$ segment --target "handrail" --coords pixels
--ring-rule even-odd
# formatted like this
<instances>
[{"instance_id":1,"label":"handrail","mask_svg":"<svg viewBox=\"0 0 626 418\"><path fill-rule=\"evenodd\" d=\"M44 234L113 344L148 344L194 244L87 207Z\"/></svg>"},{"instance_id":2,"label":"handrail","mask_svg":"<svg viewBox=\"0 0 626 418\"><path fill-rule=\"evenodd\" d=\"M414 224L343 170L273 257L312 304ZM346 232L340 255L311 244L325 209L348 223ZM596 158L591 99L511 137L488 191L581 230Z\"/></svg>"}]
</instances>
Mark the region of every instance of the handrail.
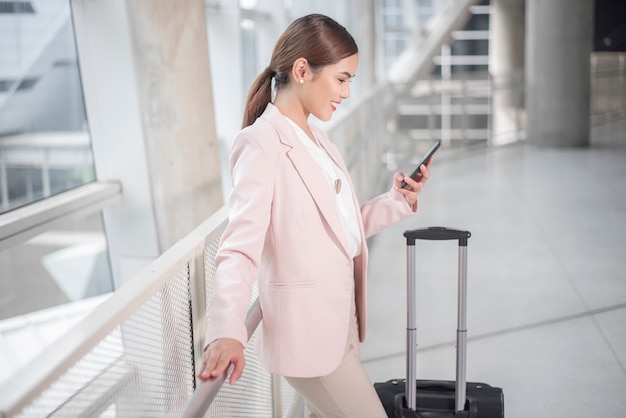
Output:
<instances>
[{"instance_id":1,"label":"handrail","mask_svg":"<svg viewBox=\"0 0 626 418\"><path fill-rule=\"evenodd\" d=\"M182 418L198 418L203 417L225 381L228 374L228 369L223 374L213 380L199 383L187 405L179 417ZM258 297L249 310L245 323L247 330L247 336L249 342L262 319L262 313Z\"/></svg>"}]
</instances>

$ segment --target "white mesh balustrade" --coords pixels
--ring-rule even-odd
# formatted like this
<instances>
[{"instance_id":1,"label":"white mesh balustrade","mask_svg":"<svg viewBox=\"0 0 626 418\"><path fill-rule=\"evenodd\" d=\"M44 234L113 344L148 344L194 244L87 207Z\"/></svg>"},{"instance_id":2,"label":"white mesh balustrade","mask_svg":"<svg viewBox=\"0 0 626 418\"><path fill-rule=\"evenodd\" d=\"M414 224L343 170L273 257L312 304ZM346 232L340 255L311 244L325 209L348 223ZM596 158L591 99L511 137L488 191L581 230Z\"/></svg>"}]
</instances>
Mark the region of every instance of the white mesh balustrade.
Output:
<instances>
[{"instance_id":1,"label":"white mesh balustrade","mask_svg":"<svg viewBox=\"0 0 626 418\"><path fill-rule=\"evenodd\" d=\"M184 406L194 390L194 371L191 330L189 271L187 265L145 303L104 338L38 397L22 410L18 417L175 417Z\"/></svg>"}]
</instances>

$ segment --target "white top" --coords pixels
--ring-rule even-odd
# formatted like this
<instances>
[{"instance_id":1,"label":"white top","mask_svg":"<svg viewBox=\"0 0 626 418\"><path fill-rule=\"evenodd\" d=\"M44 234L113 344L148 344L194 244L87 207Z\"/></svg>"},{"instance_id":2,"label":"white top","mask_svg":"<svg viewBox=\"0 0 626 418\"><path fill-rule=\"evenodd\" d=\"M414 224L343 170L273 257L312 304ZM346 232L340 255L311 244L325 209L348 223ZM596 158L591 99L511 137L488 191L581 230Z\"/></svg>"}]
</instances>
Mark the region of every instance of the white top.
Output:
<instances>
[{"instance_id":1,"label":"white top","mask_svg":"<svg viewBox=\"0 0 626 418\"><path fill-rule=\"evenodd\" d=\"M315 144L300 127L295 122L284 116L293 128L298 137L313 159L321 169L328 182L330 192L334 197L335 202L347 240L350 253L353 257L360 255L361 251L361 236L356 213L357 208L354 201L351 187L346 175L334 162L315 137ZM340 181L339 185L337 193L336 184L337 179Z\"/></svg>"}]
</instances>

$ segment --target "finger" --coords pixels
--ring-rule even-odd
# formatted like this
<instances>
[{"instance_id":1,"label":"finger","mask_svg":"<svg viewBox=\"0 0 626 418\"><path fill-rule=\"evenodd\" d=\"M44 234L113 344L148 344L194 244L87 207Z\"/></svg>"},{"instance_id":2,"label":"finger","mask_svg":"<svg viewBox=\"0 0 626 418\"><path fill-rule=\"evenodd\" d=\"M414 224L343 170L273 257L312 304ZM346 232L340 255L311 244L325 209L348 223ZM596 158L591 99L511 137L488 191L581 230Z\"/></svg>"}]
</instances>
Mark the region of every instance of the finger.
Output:
<instances>
[{"instance_id":1,"label":"finger","mask_svg":"<svg viewBox=\"0 0 626 418\"><path fill-rule=\"evenodd\" d=\"M231 360L225 356L221 356L216 362L214 367L212 369L211 374L210 372L211 377L216 377L221 375L227 369L231 362Z\"/></svg>"},{"instance_id":2,"label":"finger","mask_svg":"<svg viewBox=\"0 0 626 418\"><path fill-rule=\"evenodd\" d=\"M405 176L404 175L402 172L396 172L394 175L394 187L400 188Z\"/></svg>"},{"instance_id":3,"label":"finger","mask_svg":"<svg viewBox=\"0 0 626 418\"><path fill-rule=\"evenodd\" d=\"M207 362L203 360L201 364L201 366L199 372L197 373L197 377L202 380L206 379L208 377L206 371Z\"/></svg>"},{"instance_id":4,"label":"finger","mask_svg":"<svg viewBox=\"0 0 626 418\"><path fill-rule=\"evenodd\" d=\"M230 377L230 385L234 385L236 381L240 378L243 372L245 365L245 359L246 358L242 357L240 358L234 359L230 362L232 363L234 367Z\"/></svg>"},{"instance_id":5,"label":"finger","mask_svg":"<svg viewBox=\"0 0 626 418\"><path fill-rule=\"evenodd\" d=\"M409 186L404 189L407 193L402 193L406 195L405 196L412 192L416 192L420 186L422 184L411 177L405 176L404 180L407 184Z\"/></svg>"},{"instance_id":6,"label":"finger","mask_svg":"<svg viewBox=\"0 0 626 418\"><path fill-rule=\"evenodd\" d=\"M215 367L215 366L210 363L204 363L202 368L198 376L201 380L208 380L212 378Z\"/></svg>"},{"instance_id":7,"label":"finger","mask_svg":"<svg viewBox=\"0 0 626 418\"><path fill-rule=\"evenodd\" d=\"M216 371L219 366L221 361L224 354L224 351L220 349L218 344L212 345L211 344L203 354L203 361L205 364L202 374L205 379L210 379L213 377L217 376L221 373ZM223 368L227 367L227 363Z\"/></svg>"},{"instance_id":8,"label":"finger","mask_svg":"<svg viewBox=\"0 0 626 418\"><path fill-rule=\"evenodd\" d=\"M212 351L211 349L207 347L208 348L204 350L202 354L201 365L200 370L197 376L202 380L207 380L210 376L210 367L209 367L211 355L212 355Z\"/></svg>"},{"instance_id":9,"label":"finger","mask_svg":"<svg viewBox=\"0 0 626 418\"><path fill-rule=\"evenodd\" d=\"M420 180L422 183L429 179L430 175L430 173L429 169L427 165L422 165L420 168L421 179Z\"/></svg>"},{"instance_id":10,"label":"finger","mask_svg":"<svg viewBox=\"0 0 626 418\"><path fill-rule=\"evenodd\" d=\"M405 196L410 193L412 192L412 190L411 183L408 181L415 182L412 178L406 176L404 177L403 177L401 181L394 184L393 188L400 193ZM406 182L406 186L402 187L402 182Z\"/></svg>"}]
</instances>

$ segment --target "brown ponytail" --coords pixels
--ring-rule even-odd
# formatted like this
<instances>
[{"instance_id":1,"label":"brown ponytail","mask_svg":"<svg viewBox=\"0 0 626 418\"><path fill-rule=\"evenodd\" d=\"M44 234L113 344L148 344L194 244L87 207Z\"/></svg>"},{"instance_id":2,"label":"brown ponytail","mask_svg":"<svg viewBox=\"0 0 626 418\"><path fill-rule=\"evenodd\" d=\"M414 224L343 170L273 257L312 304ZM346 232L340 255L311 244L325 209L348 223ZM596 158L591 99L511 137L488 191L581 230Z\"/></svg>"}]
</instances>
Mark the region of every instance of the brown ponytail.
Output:
<instances>
[{"instance_id":1,"label":"brown ponytail","mask_svg":"<svg viewBox=\"0 0 626 418\"><path fill-rule=\"evenodd\" d=\"M261 74L259 74L253 83L249 92L244 113L242 128L244 128L252 124L263 112L268 103L271 102L271 84L273 73L268 66Z\"/></svg>"},{"instance_id":2,"label":"brown ponytail","mask_svg":"<svg viewBox=\"0 0 626 418\"><path fill-rule=\"evenodd\" d=\"M244 113L242 128L249 126L260 116L271 101L271 86L273 77L276 91L290 82L289 76L293 63L299 58L306 58L313 73L319 72L325 66L337 63L342 59L357 53L358 48L353 38L344 27L329 17L319 14L312 14L300 18L291 23L278 40L273 52L270 64L254 81L249 92Z\"/></svg>"}]
</instances>

